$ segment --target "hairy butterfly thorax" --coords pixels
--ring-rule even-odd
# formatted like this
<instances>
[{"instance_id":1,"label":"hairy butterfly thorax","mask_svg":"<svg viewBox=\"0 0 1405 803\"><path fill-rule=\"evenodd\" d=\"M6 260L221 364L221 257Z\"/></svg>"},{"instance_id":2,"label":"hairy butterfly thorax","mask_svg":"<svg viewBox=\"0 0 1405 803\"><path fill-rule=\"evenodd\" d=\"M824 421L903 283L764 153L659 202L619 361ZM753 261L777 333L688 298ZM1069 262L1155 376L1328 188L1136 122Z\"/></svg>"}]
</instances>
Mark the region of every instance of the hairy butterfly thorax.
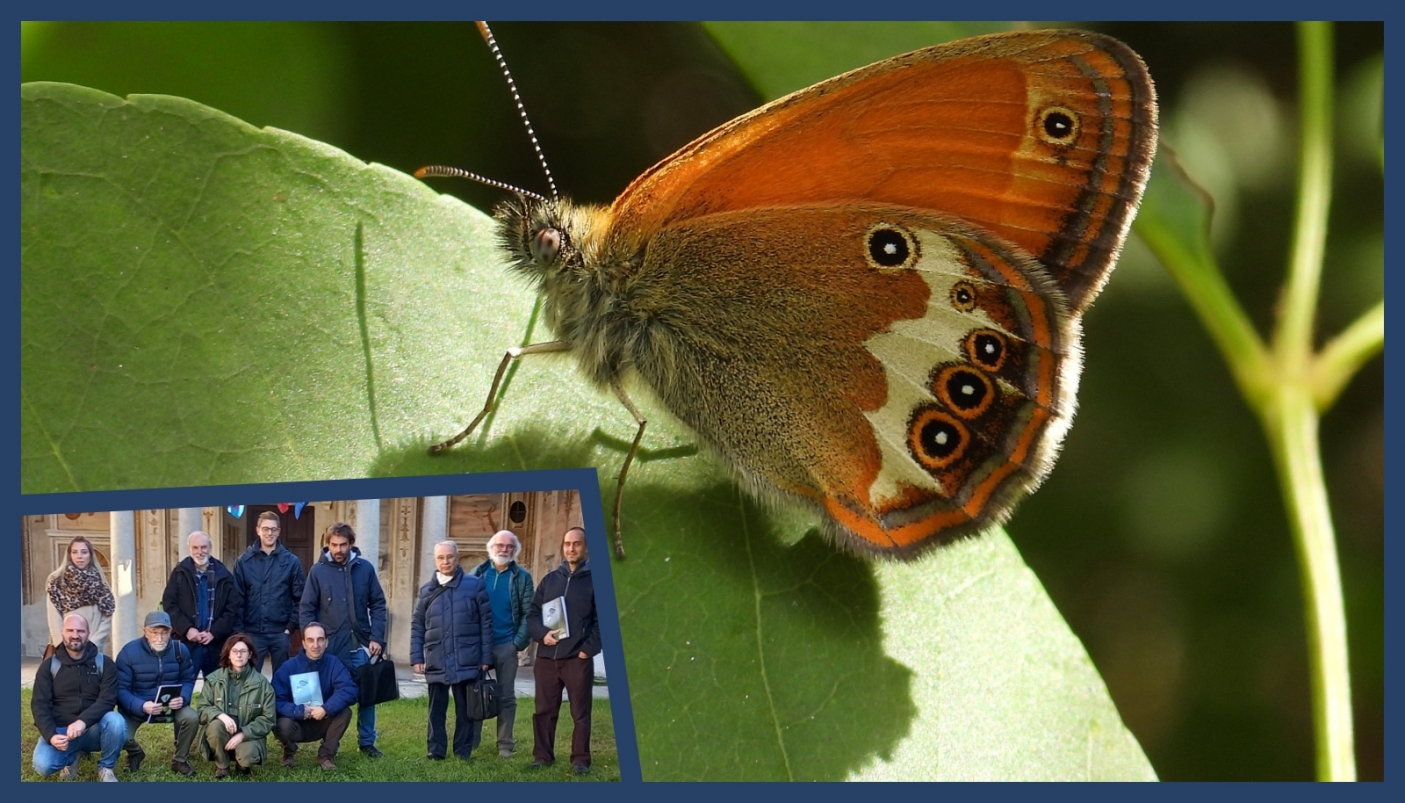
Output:
<instances>
[{"instance_id":1,"label":"hairy butterfly thorax","mask_svg":"<svg viewBox=\"0 0 1405 803\"><path fill-rule=\"evenodd\" d=\"M831 537L856 552L905 557L998 524L1048 474L1072 419L1082 361L1080 320L1114 265L1147 181L1157 133L1155 91L1139 57L1118 40L1084 31L1050 29L977 37L894 57L791 94L707 133L644 173L608 208L573 204L552 191L549 198L449 168L425 168L418 175L464 175L516 193L494 211L509 266L538 286L552 340L506 351L480 414L458 436L431 449L439 452L462 440L492 410L506 366L527 353L570 352L592 383L612 390L638 424L620 471L613 511L618 554L624 482L647 425L623 386L634 376L725 461L748 489L765 499L802 504L820 513ZM524 118L520 98L486 26L481 26Z\"/></svg>"}]
</instances>

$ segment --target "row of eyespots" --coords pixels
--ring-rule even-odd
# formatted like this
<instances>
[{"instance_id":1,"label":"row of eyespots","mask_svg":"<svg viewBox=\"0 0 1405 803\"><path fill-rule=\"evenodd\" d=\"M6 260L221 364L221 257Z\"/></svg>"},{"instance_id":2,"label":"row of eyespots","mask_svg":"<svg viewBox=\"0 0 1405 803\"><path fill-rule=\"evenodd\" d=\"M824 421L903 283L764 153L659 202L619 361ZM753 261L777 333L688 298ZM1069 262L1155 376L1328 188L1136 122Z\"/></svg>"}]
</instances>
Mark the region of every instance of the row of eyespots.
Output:
<instances>
[{"instance_id":1,"label":"row of eyespots","mask_svg":"<svg viewBox=\"0 0 1405 803\"><path fill-rule=\"evenodd\" d=\"M1004 335L997 331L983 328L968 333L961 344L972 364L952 363L940 365L933 369L931 390L939 403L917 408L909 423L909 451L919 463L930 471L943 470L961 458L971 440L967 422L973 421L987 412L998 397L998 388L987 372L997 371L1004 363L1009 350Z\"/></svg>"}]
</instances>

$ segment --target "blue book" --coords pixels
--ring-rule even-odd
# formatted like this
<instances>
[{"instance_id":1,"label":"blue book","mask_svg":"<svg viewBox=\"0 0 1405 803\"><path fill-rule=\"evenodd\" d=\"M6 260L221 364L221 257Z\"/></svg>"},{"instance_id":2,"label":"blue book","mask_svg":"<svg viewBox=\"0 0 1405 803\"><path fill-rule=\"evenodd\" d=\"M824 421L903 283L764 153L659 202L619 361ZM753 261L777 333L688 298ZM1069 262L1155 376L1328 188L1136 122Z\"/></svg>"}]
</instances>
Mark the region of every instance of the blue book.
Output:
<instances>
[{"instance_id":1,"label":"blue book","mask_svg":"<svg viewBox=\"0 0 1405 803\"><path fill-rule=\"evenodd\" d=\"M315 671L290 675L290 681L291 689L294 703L307 706L324 706L324 699L320 684L320 678Z\"/></svg>"}]
</instances>

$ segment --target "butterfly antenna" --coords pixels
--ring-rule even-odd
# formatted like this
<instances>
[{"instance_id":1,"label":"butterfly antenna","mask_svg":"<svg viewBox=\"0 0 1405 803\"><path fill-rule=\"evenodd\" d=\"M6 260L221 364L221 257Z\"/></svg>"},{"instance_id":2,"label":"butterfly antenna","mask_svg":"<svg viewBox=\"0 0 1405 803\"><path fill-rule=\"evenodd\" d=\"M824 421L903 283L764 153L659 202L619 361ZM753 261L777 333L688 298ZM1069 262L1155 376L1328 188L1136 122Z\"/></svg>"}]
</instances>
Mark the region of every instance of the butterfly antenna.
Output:
<instances>
[{"instance_id":1,"label":"butterfly antenna","mask_svg":"<svg viewBox=\"0 0 1405 803\"><path fill-rule=\"evenodd\" d=\"M553 201L559 199L558 192L538 140L535 134L515 83L493 35L486 22L479 20L476 24L480 33L490 49L504 77L537 157L546 177Z\"/></svg>"},{"instance_id":2,"label":"butterfly antenna","mask_svg":"<svg viewBox=\"0 0 1405 803\"><path fill-rule=\"evenodd\" d=\"M414 173L415 178L438 177L454 177L465 178L492 187L509 191L543 202L548 201L545 197L539 194L529 191L458 168L445 166L432 165L417 169Z\"/></svg>"}]
</instances>

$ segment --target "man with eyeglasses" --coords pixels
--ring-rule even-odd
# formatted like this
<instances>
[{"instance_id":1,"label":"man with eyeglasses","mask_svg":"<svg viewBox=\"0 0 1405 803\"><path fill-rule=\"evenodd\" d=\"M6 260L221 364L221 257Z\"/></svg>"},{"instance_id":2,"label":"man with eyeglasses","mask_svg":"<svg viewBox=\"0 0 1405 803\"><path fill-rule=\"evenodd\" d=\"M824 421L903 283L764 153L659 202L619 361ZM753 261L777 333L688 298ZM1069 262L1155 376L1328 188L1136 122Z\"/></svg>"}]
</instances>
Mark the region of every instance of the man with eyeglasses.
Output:
<instances>
[{"instance_id":1,"label":"man with eyeglasses","mask_svg":"<svg viewBox=\"0 0 1405 803\"><path fill-rule=\"evenodd\" d=\"M147 754L136 739L137 730L145 723L174 723L176 748L171 765L171 770L185 777L195 776L195 770L188 764L190 750L199 731L200 717L192 702L196 668L186 645L171 640L172 624L169 615L162 611L152 611L145 617L142 636L126 644L116 657L118 710L126 717L128 770L136 772Z\"/></svg>"},{"instance_id":2,"label":"man with eyeglasses","mask_svg":"<svg viewBox=\"0 0 1405 803\"><path fill-rule=\"evenodd\" d=\"M278 541L281 530L279 514L266 510L259 517L256 530L258 538L236 561L234 569L235 584L243 603L242 617L243 631L253 639L257 660L254 671L262 671L264 657L269 656L275 674L289 657L289 634L298 628L298 606L304 591L305 577L299 560Z\"/></svg>"},{"instance_id":3,"label":"man with eyeglasses","mask_svg":"<svg viewBox=\"0 0 1405 803\"><path fill-rule=\"evenodd\" d=\"M320 623L310 622L303 629L302 651L285 662L273 676L277 715L275 735L283 747L282 766L294 767L299 742L321 741L317 754L317 764L329 772L337 769L333 759L339 750L340 742L351 721L351 707L359 697L357 687L345 665L327 651L328 641L325 629Z\"/></svg>"},{"instance_id":4,"label":"man with eyeglasses","mask_svg":"<svg viewBox=\"0 0 1405 803\"><path fill-rule=\"evenodd\" d=\"M482 580L487 590L493 615L492 636L492 664L502 691L501 707L497 722L497 746L501 758L510 758L516 749L513 734L516 708L516 697L513 691L518 668L518 654L530 645L527 618L534 590L531 573L515 562L521 551L521 540L510 530L501 530L489 539L487 546L488 559L474 569L473 574ZM473 721L473 744L479 744L482 721Z\"/></svg>"}]
</instances>

